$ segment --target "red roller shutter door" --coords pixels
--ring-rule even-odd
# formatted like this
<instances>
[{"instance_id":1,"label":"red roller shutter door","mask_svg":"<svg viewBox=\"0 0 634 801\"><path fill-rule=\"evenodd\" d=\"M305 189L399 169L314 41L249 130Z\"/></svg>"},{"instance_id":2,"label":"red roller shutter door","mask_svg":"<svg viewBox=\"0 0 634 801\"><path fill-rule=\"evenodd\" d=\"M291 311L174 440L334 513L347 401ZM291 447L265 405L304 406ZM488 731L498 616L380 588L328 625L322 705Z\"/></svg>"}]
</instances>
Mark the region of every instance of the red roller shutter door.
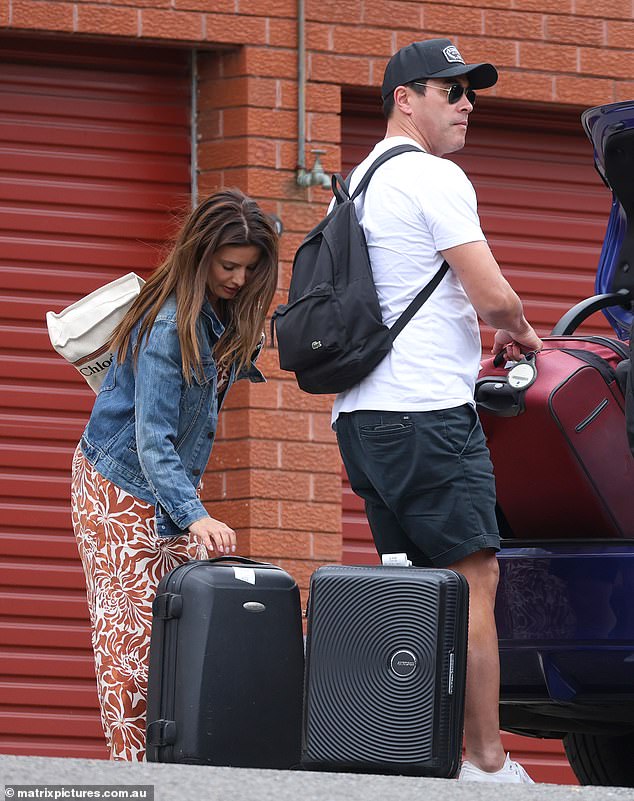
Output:
<instances>
[{"instance_id":1,"label":"red roller shutter door","mask_svg":"<svg viewBox=\"0 0 634 801\"><path fill-rule=\"evenodd\" d=\"M72 533L69 508L69 479L72 454L95 397L77 373L52 351L45 328L45 311L59 310L100 285L131 270L147 277L172 224L170 212L188 207L190 191L190 87L188 54L176 50L68 44L51 40L2 40L0 44L0 277L2 297L0 399L1 456L0 539L2 620L0 624L0 749L2 753L107 757L98 712L83 575Z\"/></svg>"},{"instance_id":2,"label":"red roller shutter door","mask_svg":"<svg viewBox=\"0 0 634 801\"><path fill-rule=\"evenodd\" d=\"M582 298L593 294L595 273L610 206L610 197L593 168L591 145L581 130L578 111L512 104L478 98L478 109L471 115L466 149L450 156L465 170L477 190L481 222L489 242L509 281L522 297L528 318L542 335L548 333L564 312ZM342 105L342 159L344 172L356 165L384 135L385 125L377 99L363 94L344 94ZM540 781L576 783L559 741L532 740L505 734L505 742ZM376 564L377 560L361 500L351 490L343 470L343 562L347 564ZM594 333L611 331L601 315L595 315L582 329ZM483 345L487 351L492 341L491 330L482 327Z\"/></svg>"}]
</instances>

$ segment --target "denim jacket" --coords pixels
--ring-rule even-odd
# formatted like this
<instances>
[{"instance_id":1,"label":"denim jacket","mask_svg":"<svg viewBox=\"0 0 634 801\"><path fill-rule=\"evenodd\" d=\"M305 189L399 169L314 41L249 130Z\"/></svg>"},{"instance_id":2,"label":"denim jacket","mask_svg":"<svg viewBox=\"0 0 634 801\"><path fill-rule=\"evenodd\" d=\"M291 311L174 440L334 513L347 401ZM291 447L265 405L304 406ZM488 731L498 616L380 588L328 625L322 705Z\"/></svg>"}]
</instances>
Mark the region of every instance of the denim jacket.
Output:
<instances>
[{"instance_id":1,"label":"denim jacket","mask_svg":"<svg viewBox=\"0 0 634 801\"><path fill-rule=\"evenodd\" d=\"M114 358L98 394L91 416L80 442L82 452L100 474L139 499L154 504L156 508L156 533L164 538L184 534L190 524L208 514L195 493L209 459L216 431L220 405L217 390L217 372L211 351L224 330L207 299L196 322L204 381L193 370L190 385L184 380L176 320L176 299L171 295L159 312L147 340L143 339L135 365L132 353L136 350L140 323L133 329L126 359L121 365ZM235 376L235 364L231 368L227 390L235 380L245 377L257 383L266 380L254 364L258 349L249 368Z\"/></svg>"}]
</instances>

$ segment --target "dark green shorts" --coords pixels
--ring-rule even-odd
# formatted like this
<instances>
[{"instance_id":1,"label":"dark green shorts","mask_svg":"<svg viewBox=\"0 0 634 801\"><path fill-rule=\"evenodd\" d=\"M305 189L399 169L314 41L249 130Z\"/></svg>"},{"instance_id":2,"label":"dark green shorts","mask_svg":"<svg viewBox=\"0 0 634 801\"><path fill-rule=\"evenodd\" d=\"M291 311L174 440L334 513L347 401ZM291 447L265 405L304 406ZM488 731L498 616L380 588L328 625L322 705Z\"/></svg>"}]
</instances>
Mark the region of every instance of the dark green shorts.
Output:
<instances>
[{"instance_id":1,"label":"dark green shorts","mask_svg":"<svg viewBox=\"0 0 634 801\"><path fill-rule=\"evenodd\" d=\"M360 411L339 414L336 425L337 439L353 491L365 500L366 511L378 554L406 552L415 566L447 567L474 552L490 548L499 550L500 542L495 513L495 486L492 465L479 419L472 406L464 405L450 409L426 412L392 412Z\"/></svg>"}]
</instances>

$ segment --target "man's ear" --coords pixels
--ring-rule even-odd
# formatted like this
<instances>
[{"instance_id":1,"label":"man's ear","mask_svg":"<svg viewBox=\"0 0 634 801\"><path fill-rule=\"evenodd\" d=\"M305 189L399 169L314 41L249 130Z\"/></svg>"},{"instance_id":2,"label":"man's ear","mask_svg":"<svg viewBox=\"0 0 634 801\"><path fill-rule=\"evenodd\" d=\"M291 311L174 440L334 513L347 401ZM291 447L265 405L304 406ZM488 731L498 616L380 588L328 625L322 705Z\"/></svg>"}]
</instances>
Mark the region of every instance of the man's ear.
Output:
<instances>
[{"instance_id":1,"label":"man's ear","mask_svg":"<svg viewBox=\"0 0 634 801\"><path fill-rule=\"evenodd\" d=\"M394 91L394 99L395 105L403 114L410 115L412 114L412 109L410 103L410 90L404 86L398 86Z\"/></svg>"}]
</instances>

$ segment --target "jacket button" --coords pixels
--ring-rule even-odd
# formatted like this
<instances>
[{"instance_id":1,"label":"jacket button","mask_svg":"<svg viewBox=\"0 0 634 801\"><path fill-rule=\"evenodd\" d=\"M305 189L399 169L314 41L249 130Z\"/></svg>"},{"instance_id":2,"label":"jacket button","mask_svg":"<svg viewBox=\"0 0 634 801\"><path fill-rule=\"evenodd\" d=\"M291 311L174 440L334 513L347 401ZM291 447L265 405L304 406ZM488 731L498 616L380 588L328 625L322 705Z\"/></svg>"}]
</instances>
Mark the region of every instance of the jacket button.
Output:
<instances>
[{"instance_id":1,"label":"jacket button","mask_svg":"<svg viewBox=\"0 0 634 801\"><path fill-rule=\"evenodd\" d=\"M194 469L192 472L193 475L198 476L200 474L200 470L198 469Z\"/></svg>"}]
</instances>

